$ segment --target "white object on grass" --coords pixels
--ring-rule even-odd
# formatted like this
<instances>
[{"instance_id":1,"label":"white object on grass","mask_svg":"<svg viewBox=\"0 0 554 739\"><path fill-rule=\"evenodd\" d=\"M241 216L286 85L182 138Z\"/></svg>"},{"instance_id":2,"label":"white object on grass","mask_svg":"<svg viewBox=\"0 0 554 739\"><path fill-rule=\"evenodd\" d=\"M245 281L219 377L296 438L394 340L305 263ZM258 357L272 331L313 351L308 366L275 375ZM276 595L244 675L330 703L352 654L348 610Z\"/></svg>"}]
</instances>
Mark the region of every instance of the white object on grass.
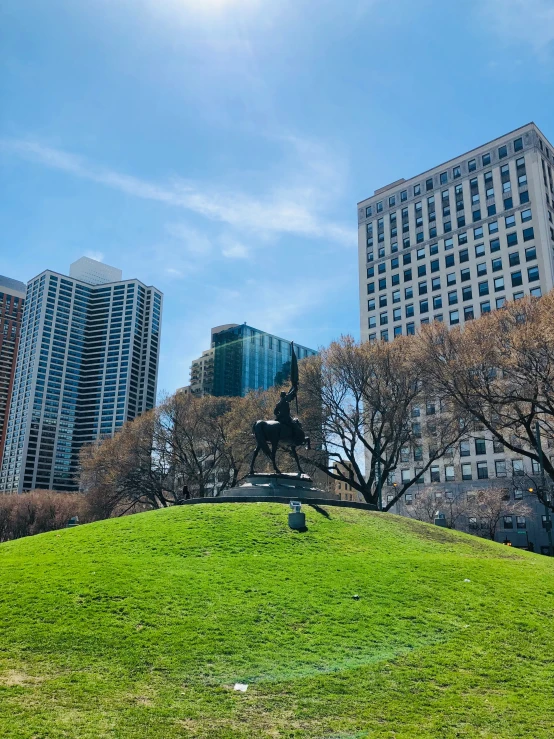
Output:
<instances>
[{"instance_id":1,"label":"white object on grass","mask_svg":"<svg viewBox=\"0 0 554 739\"><path fill-rule=\"evenodd\" d=\"M469 579L464 579L464 582L471 582L471 580Z\"/></svg>"},{"instance_id":2,"label":"white object on grass","mask_svg":"<svg viewBox=\"0 0 554 739\"><path fill-rule=\"evenodd\" d=\"M242 692L246 692L248 687L248 684L239 683L235 683L234 688L234 690Z\"/></svg>"}]
</instances>

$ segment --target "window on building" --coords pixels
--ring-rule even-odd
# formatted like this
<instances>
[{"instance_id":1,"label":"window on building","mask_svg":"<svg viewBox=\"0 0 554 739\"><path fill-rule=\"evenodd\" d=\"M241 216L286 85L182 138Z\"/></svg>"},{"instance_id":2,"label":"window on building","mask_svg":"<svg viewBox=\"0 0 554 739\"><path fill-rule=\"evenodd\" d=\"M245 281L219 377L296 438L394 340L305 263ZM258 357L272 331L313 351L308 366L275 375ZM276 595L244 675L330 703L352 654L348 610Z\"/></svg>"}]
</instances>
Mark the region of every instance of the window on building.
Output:
<instances>
[{"instance_id":1,"label":"window on building","mask_svg":"<svg viewBox=\"0 0 554 739\"><path fill-rule=\"evenodd\" d=\"M530 267L527 269L528 275L528 281L531 282L539 280L539 270L537 266L532 266L534 267Z\"/></svg>"},{"instance_id":2,"label":"window on building","mask_svg":"<svg viewBox=\"0 0 554 739\"><path fill-rule=\"evenodd\" d=\"M531 228L524 229L523 232L523 238L524 242L534 239L534 231L533 227L529 227Z\"/></svg>"},{"instance_id":3,"label":"window on building","mask_svg":"<svg viewBox=\"0 0 554 739\"><path fill-rule=\"evenodd\" d=\"M512 462L512 472L513 476L517 476L524 475L524 467L523 460L519 459L513 459Z\"/></svg>"},{"instance_id":4,"label":"window on building","mask_svg":"<svg viewBox=\"0 0 554 739\"><path fill-rule=\"evenodd\" d=\"M489 475L488 474L488 469L487 462L485 461L479 461L481 462L477 462L477 475L478 479L488 479Z\"/></svg>"},{"instance_id":5,"label":"window on building","mask_svg":"<svg viewBox=\"0 0 554 739\"><path fill-rule=\"evenodd\" d=\"M465 463L461 465L462 475L462 480L471 480L472 478L472 472L471 463Z\"/></svg>"},{"instance_id":6,"label":"window on building","mask_svg":"<svg viewBox=\"0 0 554 739\"><path fill-rule=\"evenodd\" d=\"M458 298L457 291L455 290L448 293L448 301L449 305L453 305L458 303Z\"/></svg>"},{"instance_id":7,"label":"window on building","mask_svg":"<svg viewBox=\"0 0 554 739\"><path fill-rule=\"evenodd\" d=\"M401 470L401 479L402 483L405 483L410 482L411 479L410 470L406 469L402 469L404 470Z\"/></svg>"},{"instance_id":8,"label":"window on building","mask_svg":"<svg viewBox=\"0 0 554 739\"><path fill-rule=\"evenodd\" d=\"M507 469L505 460L496 460L495 463L495 471L496 477L506 477L507 475Z\"/></svg>"},{"instance_id":9,"label":"window on building","mask_svg":"<svg viewBox=\"0 0 554 739\"><path fill-rule=\"evenodd\" d=\"M494 287L495 291L500 291L504 289L504 279L503 277L499 277L494 279ZM493 265L493 269L494 271L494 267Z\"/></svg>"},{"instance_id":10,"label":"window on building","mask_svg":"<svg viewBox=\"0 0 554 739\"><path fill-rule=\"evenodd\" d=\"M448 180L448 177L447 172L444 172L440 174L440 184L446 184Z\"/></svg>"},{"instance_id":11,"label":"window on building","mask_svg":"<svg viewBox=\"0 0 554 739\"><path fill-rule=\"evenodd\" d=\"M413 494L411 493L406 493L405 496L405 504L408 505L412 505L413 503Z\"/></svg>"},{"instance_id":12,"label":"window on building","mask_svg":"<svg viewBox=\"0 0 554 739\"><path fill-rule=\"evenodd\" d=\"M528 209L521 212L521 221L524 222L528 221L532 219L532 213L531 209Z\"/></svg>"},{"instance_id":13,"label":"window on building","mask_svg":"<svg viewBox=\"0 0 554 739\"><path fill-rule=\"evenodd\" d=\"M524 516L517 516L516 519L517 529L520 530L525 530L526 528L526 517Z\"/></svg>"},{"instance_id":14,"label":"window on building","mask_svg":"<svg viewBox=\"0 0 554 739\"><path fill-rule=\"evenodd\" d=\"M518 244L518 237L517 232L514 232L507 234L507 243L508 247L512 247Z\"/></svg>"},{"instance_id":15,"label":"window on building","mask_svg":"<svg viewBox=\"0 0 554 739\"><path fill-rule=\"evenodd\" d=\"M416 196L421 194L421 188L420 184L416 184L418 185L414 185L414 196Z\"/></svg>"},{"instance_id":16,"label":"window on building","mask_svg":"<svg viewBox=\"0 0 554 739\"><path fill-rule=\"evenodd\" d=\"M426 191L430 191L433 190L433 180L434 179L430 178L426 180Z\"/></svg>"},{"instance_id":17,"label":"window on building","mask_svg":"<svg viewBox=\"0 0 554 739\"><path fill-rule=\"evenodd\" d=\"M424 314L428 312L429 308L429 305L428 300L421 300L420 303L420 314Z\"/></svg>"},{"instance_id":18,"label":"window on building","mask_svg":"<svg viewBox=\"0 0 554 739\"><path fill-rule=\"evenodd\" d=\"M433 298L433 309L436 310L442 308L442 298L439 296L437 296Z\"/></svg>"},{"instance_id":19,"label":"window on building","mask_svg":"<svg viewBox=\"0 0 554 739\"><path fill-rule=\"evenodd\" d=\"M457 310L453 310L451 311L450 312L450 325L454 325L459 323L459 311Z\"/></svg>"},{"instance_id":20,"label":"window on building","mask_svg":"<svg viewBox=\"0 0 554 739\"><path fill-rule=\"evenodd\" d=\"M403 190L402 192L401 190L400 197L401 201L404 202L407 200L408 195L407 190Z\"/></svg>"},{"instance_id":21,"label":"window on building","mask_svg":"<svg viewBox=\"0 0 554 739\"><path fill-rule=\"evenodd\" d=\"M436 278L432 278L431 284L432 286L432 290L434 291L439 290L441 286L440 283L440 278L438 277L434 277Z\"/></svg>"},{"instance_id":22,"label":"window on building","mask_svg":"<svg viewBox=\"0 0 554 739\"><path fill-rule=\"evenodd\" d=\"M527 190L520 192L520 204L524 204L529 202L529 194Z\"/></svg>"},{"instance_id":23,"label":"window on building","mask_svg":"<svg viewBox=\"0 0 554 739\"><path fill-rule=\"evenodd\" d=\"M382 212L383 210L383 203L382 201L378 201L376 205L376 211L378 212Z\"/></svg>"},{"instance_id":24,"label":"window on building","mask_svg":"<svg viewBox=\"0 0 554 739\"><path fill-rule=\"evenodd\" d=\"M511 275L511 281L512 287L521 286L523 283L522 274L521 270L517 270L519 271L512 272Z\"/></svg>"},{"instance_id":25,"label":"window on building","mask_svg":"<svg viewBox=\"0 0 554 739\"><path fill-rule=\"evenodd\" d=\"M503 528L506 529L513 529L513 517L511 516L504 516L503 519Z\"/></svg>"},{"instance_id":26,"label":"window on building","mask_svg":"<svg viewBox=\"0 0 554 739\"><path fill-rule=\"evenodd\" d=\"M523 148L523 141L522 137L521 137L514 140L514 151L517 152L522 150Z\"/></svg>"},{"instance_id":27,"label":"window on building","mask_svg":"<svg viewBox=\"0 0 554 739\"><path fill-rule=\"evenodd\" d=\"M431 482L440 482L440 467L437 465L433 465L435 466L431 466Z\"/></svg>"},{"instance_id":28,"label":"window on building","mask_svg":"<svg viewBox=\"0 0 554 739\"><path fill-rule=\"evenodd\" d=\"M506 144L498 148L498 153L499 159L505 158L506 157L508 152Z\"/></svg>"},{"instance_id":29,"label":"window on building","mask_svg":"<svg viewBox=\"0 0 554 739\"><path fill-rule=\"evenodd\" d=\"M476 438L475 441L475 451L476 455L482 455L486 454L486 440L483 438Z\"/></svg>"},{"instance_id":30,"label":"window on building","mask_svg":"<svg viewBox=\"0 0 554 739\"><path fill-rule=\"evenodd\" d=\"M483 263L479 263L476 265L477 269L477 276L480 277L486 274L487 272L487 266L485 262L481 262Z\"/></svg>"},{"instance_id":31,"label":"window on building","mask_svg":"<svg viewBox=\"0 0 554 739\"><path fill-rule=\"evenodd\" d=\"M500 240L498 239L494 239L490 241L490 252L493 253L500 250Z\"/></svg>"},{"instance_id":32,"label":"window on building","mask_svg":"<svg viewBox=\"0 0 554 739\"><path fill-rule=\"evenodd\" d=\"M491 162L491 157L490 153L487 153L482 155L482 166L486 166L490 164Z\"/></svg>"},{"instance_id":33,"label":"window on building","mask_svg":"<svg viewBox=\"0 0 554 739\"><path fill-rule=\"evenodd\" d=\"M481 310L481 314L483 315L487 313L490 313L491 309L491 306L490 301L483 301L480 306Z\"/></svg>"},{"instance_id":34,"label":"window on building","mask_svg":"<svg viewBox=\"0 0 554 739\"><path fill-rule=\"evenodd\" d=\"M461 177L461 167L459 166L457 166L453 168L453 178L455 179Z\"/></svg>"},{"instance_id":35,"label":"window on building","mask_svg":"<svg viewBox=\"0 0 554 739\"><path fill-rule=\"evenodd\" d=\"M460 444L460 456L462 457L469 456L471 455L471 451L470 442L466 440L467 441L461 441Z\"/></svg>"},{"instance_id":36,"label":"window on building","mask_svg":"<svg viewBox=\"0 0 554 739\"><path fill-rule=\"evenodd\" d=\"M465 268L460 271L460 278L462 282L470 280L470 270L469 268Z\"/></svg>"}]
</instances>

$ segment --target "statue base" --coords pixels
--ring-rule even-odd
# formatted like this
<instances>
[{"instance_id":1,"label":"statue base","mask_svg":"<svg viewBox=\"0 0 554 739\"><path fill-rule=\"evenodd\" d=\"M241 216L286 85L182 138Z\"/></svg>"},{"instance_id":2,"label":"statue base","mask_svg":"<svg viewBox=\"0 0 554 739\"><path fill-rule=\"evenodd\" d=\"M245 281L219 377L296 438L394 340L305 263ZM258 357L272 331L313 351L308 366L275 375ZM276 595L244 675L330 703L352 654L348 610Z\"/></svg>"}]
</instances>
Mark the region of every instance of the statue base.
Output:
<instances>
[{"instance_id":1,"label":"statue base","mask_svg":"<svg viewBox=\"0 0 554 739\"><path fill-rule=\"evenodd\" d=\"M254 498L265 497L286 498L302 500L312 499L317 500L337 500L336 495L330 492L326 492L316 487L312 479L308 475L292 473L257 473L246 476L239 486L226 490L221 494L221 498L229 497Z\"/></svg>"}]
</instances>

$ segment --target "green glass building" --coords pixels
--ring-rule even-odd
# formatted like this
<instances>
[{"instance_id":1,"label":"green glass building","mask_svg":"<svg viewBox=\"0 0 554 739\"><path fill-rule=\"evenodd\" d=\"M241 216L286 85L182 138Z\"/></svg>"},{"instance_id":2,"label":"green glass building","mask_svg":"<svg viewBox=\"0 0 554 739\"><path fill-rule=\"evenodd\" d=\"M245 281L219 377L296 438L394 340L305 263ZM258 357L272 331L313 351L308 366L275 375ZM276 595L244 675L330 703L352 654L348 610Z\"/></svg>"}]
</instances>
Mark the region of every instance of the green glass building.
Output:
<instances>
[{"instance_id":1,"label":"green glass building","mask_svg":"<svg viewBox=\"0 0 554 739\"><path fill-rule=\"evenodd\" d=\"M217 396L244 396L251 390L264 390L287 381L290 377L290 371L292 351L291 342L247 325L241 324L213 334L214 360L214 375L213 394ZM317 353L313 350L295 343L296 357L300 360Z\"/></svg>"}]
</instances>

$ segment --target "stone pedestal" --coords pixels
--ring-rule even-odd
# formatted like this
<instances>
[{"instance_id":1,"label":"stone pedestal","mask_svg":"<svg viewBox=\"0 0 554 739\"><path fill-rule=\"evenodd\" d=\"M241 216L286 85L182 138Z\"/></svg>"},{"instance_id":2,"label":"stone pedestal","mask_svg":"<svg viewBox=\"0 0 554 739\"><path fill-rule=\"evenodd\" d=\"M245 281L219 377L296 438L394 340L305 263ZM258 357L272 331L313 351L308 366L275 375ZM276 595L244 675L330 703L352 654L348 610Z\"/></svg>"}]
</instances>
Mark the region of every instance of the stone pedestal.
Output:
<instances>
[{"instance_id":1,"label":"stone pedestal","mask_svg":"<svg viewBox=\"0 0 554 739\"><path fill-rule=\"evenodd\" d=\"M261 497L272 498L285 498L301 500L313 499L318 500L326 499L331 500L336 500L336 496L332 493L323 491L317 488L311 478L304 474L284 473L280 474L274 473L256 473L252 475L248 475L238 487L229 489L222 493L221 498L230 497L257 498Z\"/></svg>"}]
</instances>

